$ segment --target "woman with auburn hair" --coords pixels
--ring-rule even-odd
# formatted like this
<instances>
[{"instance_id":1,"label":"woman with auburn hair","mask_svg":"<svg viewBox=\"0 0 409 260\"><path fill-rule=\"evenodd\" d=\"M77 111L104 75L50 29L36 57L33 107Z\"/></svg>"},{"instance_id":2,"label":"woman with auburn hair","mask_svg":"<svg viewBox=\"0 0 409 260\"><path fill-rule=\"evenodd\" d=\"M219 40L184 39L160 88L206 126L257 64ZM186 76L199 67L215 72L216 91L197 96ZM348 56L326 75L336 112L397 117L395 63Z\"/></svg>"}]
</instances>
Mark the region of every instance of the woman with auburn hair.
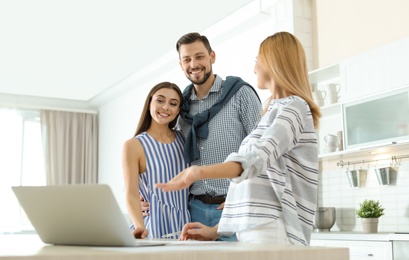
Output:
<instances>
[{"instance_id":1,"label":"woman with auburn hair","mask_svg":"<svg viewBox=\"0 0 409 260\"><path fill-rule=\"evenodd\" d=\"M220 222L215 227L208 227L198 223L187 223L183 229L180 239L214 240L222 234L236 233L240 242L269 243L276 245L309 245L313 226L313 220L317 204L318 168L318 145L315 130L318 126L320 114L319 108L313 101L309 82L304 50L298 39L288 32L280 32L266 38L261 44L254 69L258 79L258 88L269 90L272 94L266 103L263 116L256 129L244 139L237 153L230 154L224 163L205 166L192 166L181 172L169 182L156 185L165 191L169 191L187 187L196 180L208 178L230 178L231 182Z\"/></svg>"},{"instance_id":2,"label":"woman with auburn hair","mask_svg":"<svg viewBox=\"0 0 409 260\"><path fill-rule=\"evenodd\" d=\"M167 82L163 82L154 86L147 96L136 132L133 138L126 141L123 147L123 156L122 161L126 195L126 205L133 225L131 227L133 234L136 238L161 238L163 235L180 231L186 223L190 221L190 215L187 207L188 199L188 189L167 193L155 188L157 182L169 181L179 172L188 167L183 155L184 139L182 133L174 130L183 101L183 97L181 91L177 85ZM143 218L140 194L151 206L149 214Z\"/></svg>"}]
</instances>

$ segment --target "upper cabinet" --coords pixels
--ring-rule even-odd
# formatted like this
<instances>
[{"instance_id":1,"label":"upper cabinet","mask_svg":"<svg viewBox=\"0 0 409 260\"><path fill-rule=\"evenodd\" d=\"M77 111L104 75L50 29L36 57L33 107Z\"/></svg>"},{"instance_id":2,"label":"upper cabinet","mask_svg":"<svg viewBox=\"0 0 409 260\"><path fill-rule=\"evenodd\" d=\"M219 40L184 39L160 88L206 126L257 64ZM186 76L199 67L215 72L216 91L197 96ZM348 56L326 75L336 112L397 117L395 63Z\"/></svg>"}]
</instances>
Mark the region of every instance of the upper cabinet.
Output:
<instances>
[{"instance_id":1,"label":"upper cabinet","mask_svg":"<svg viewBox=\"0 0 409 260\"><path fill-rule=\"evenodd\" d=\"M348 100L348 98L341 99L341 94L346 96L346 91L342 92L343 87L347 90L346 81L341 76L341 65L334 65L323 69L314 71L310 73L310 78L313 88L313 92L321 92L323 101L321 100L321 110L322 116L320 122L320 126L317 132L320 152L320 158L326 158L341 157L353 153L365 152L380 147L402 145L409 144L409 86L402 87L384 91L376 94ZM334 102L329 99L328 95L337 95L338 99ZM336 146L332 150L330 146Z\"/></svg>"},{"instance_id":2,"label":"upper cabinet","mask_svg":"<svg viewBox=\"0 0 409 260\"><path fill-rule=\"evenodd\" d=\"M381 145L387 145L405 142L409 141L409 86L370 96L343 103L342 108L344 131L344 142L346 150L361 149L367 147L373 147Z\"/></svg>"},{"instance_id":3,"label":"upper cabinet","mask_svg":"<svg viewBox=\"0 0 409 260\"><path fill-rule=\"evenodd\" d=\"M359 151L373 149L377 146L400 147L409 147L409 74L407 70L409 63L409 37L402 40L339 62L339 63L309 72L309 77L313 92L313 97L320 106L322 115L317 133L320 152L320 158L345 157L352 155L356 156ZM341 139L341 149L326 149L327 145L331 146L338 135Z\"/></svg>"},{"instance_id":4,"label":"upper cabinet","mask_svg":"<svg viewBox=\"0 0 409 260\"><path fill-rule=\"evenodd\" d=\"M342 102L343 88L344 83L342 79L341 66L340 64L336 64L324 68L313 71L309 73L310 83L313 90L313 97L316 103L320 105L322 117L321 117L319 130L317 130L320 153L327 153L331 151L325 149L326 145L325 136L332 135L336 135L342 132L343 126L341 103ZM343 141L338 139L337 144L339 141ZM339 150L337 147L335 151Z\"/></svg>"}]
</instances>

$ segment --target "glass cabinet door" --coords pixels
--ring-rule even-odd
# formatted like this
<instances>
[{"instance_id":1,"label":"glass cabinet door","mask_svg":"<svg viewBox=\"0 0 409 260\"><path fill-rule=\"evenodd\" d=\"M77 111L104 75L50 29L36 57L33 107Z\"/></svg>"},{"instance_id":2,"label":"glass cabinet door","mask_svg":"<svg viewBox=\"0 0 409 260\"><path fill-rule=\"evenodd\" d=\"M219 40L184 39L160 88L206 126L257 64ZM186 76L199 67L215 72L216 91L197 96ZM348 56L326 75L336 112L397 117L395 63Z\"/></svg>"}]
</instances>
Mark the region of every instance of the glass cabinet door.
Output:
<instances>
[{"instance_id":1,"label":"glass cabinet door","mask_svg":"<svg viewBox=\"0 0 409 260\"><path fill-rule=\"evenodd\" d=\"M346 149L350 149L367 147L384 144L409 141L409 88L405 88L387 93L378 94L378 95L343 104L343 111L345 142Z\"/></svg>"}]
</instances>

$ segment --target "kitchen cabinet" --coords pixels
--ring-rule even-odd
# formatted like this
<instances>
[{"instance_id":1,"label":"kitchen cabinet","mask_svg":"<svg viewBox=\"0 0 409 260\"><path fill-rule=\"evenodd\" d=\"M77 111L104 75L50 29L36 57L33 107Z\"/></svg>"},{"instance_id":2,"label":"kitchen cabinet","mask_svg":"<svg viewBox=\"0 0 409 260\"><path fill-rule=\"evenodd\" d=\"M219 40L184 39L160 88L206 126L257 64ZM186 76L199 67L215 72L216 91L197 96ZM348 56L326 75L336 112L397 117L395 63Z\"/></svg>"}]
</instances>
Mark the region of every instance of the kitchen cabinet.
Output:
<instances>
[{"instance_id":1,"label":"kitchen cabinet","mask_svg":"<svg viewBox=\"0 0 409 260\"><path fill-rule=\"evenodd\" d=\"M325 87L331 84L339 84L341 87L339 94L342 97L339 102L332 104L325 103L321 108L322 117L321 117L319 130L317 130L319 149L320 153L319 157L321 161L328 159L357 156L363 153L366 155L372 150L379 148L398 147L402 145L407 148L409 145L409 86L405 86L373 95L357 98L353 100L348 100L348 96L344 70L341 63L327 67L309 73L310 82L314 91L318 90L325 91ZM326 144L324 139L327 134L335 135L342 130L342 152L338 149L334 152L326 153L325 148Z\"/></svg>"},{"instance_id":2,"label":"kitchen cabinet","mask_svg":"<svg viewBox=\"0 0 409 260\"><path fill-rule=\"evenodd\" d=\"M309 74L309 78L313 91L321 91L325 92L324 104L321 108L321 112L322 116L320 122L320 127L317 131L320 154L324 152L325 143L324 139L325 135L330 134L335 134L339 131L342 131L342 122L343 122L341 113L342 109L340 101L341 103L342 97L338 102L333 104L329 104L329 98L326 87L330 84L339 84L341 87L340 91L338 95L342 96L345 91L345 82L343 82L342 71L340 64L335 64L330 66L318 69L310 72Z\"/></svg>"},{"instance_id":3,"label":"kitchen cabinet","mask_svg":"<svg viewBox=\"0 0 409 260\"><path fill-rule=\"evenodd\" d=\"M350 260L365 259L405 260L408 259L409 253L409 233L395 232L386 232L368 233L358 232L338 231L330 232L313 232L312 235L310 245L314 246L335 247L340 247L349 248Z\"/></svg>"},{"instance_id":4,"label":"kitchen cabinet","mask_svg":"<svg viewBox=\"0 0 409 260\"><path fill-rule=\"evenodd\" d=\"M391 144L409 140L409 87L403 87L388 91L342 103L342 108L344 131L344 145L347 150L351 150L356 148L371 147L383 144Z\"/></svg>"},{"instance_id":5,"label":"kitchen cabinet","mask_svg":"<svg viewBox=\"0 0 409 260\"><path fill-rule=\"evenodd\" d=\"M394 241L393 242L393 259L396 260L407 260L409 257L409 240L396 240Z\"/></svg>"},{"instance_id":6,"label":"kitchen cabinet","mask_svg":"<svg viewBox=\"0 0 409 260\"><path fill-rule=\"evenodd\" d=\"M341 240L311 240L311 246L340 247L349 248L350 260L361 260L365 259L378 260L392 260L393 256L392 241L355 241L351 240L349 241Z\"/></svg>"},{"instance_id":7,"label":"kitchen cabinet","mask_svg":"<svg viewBox=\"0 0 409 260\"><path fill-rule=\"evenodd\" d=\"M337 135L337 132L343 131L343 121L341 112L342 108L341 104L334 104L322 107L321 108L321 112L322 116L320 120L320 126L317 132L318 136L318 141L320 154L325 154L325 146L326 144L324 139L326 135L330 134L333 135ZM339 149L337 148L336 152L339 152Z\"/></svg>"}]
</instances>

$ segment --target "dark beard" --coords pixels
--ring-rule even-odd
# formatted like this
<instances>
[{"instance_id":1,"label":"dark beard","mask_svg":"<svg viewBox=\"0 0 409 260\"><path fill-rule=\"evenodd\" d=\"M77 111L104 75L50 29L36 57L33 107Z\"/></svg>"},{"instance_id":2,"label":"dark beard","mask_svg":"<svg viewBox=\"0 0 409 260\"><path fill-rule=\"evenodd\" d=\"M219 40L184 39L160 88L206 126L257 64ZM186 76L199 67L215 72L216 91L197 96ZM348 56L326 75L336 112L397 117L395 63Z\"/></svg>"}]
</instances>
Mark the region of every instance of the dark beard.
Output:
<instances>
[{"instance_id":1,"label":"dark beard","mask_svg":"<svg viewBox=\"0 0 409 260\"><path fill-rule=\"evenodd\" d=\"M201 85L203 84L208 80L212 73L212 70L209 71L209 72L205 74L203 79L199 81L195 81L193 80L189 77L187 77L189 81L190 81L195 85Z\"/></svg>"}]
</instances>

